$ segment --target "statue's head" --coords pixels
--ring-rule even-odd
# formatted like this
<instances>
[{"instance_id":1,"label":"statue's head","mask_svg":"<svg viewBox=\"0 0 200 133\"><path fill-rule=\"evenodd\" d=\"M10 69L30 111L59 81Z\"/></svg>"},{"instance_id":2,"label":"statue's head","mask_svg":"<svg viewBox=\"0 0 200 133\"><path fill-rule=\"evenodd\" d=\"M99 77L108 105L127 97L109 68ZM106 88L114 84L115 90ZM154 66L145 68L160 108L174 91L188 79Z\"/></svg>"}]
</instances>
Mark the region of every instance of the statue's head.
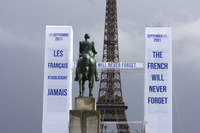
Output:
<instances>
[{"instance_id":1,"label":"statue's head","mask_svg":"<svg viewBox=\"0 0 200 133\"><path fill-rule=\"evenodd\" d=\"M87 33L87 35L86 33L84 37L86 38L84 39L89 39L90 37L91 36Z\"/></svg>"}]
</instances>

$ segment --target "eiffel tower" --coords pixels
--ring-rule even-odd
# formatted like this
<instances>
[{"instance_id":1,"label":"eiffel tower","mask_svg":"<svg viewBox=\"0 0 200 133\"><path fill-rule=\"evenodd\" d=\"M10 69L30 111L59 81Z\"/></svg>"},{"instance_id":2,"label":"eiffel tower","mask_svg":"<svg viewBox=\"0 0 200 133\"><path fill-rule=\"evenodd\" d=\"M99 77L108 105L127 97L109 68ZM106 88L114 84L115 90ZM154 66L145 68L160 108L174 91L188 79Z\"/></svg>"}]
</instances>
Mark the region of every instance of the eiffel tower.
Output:
<instances>
[{"instance_id":1,"label":"eiffel tower","mask_svg":"<svg viewBox=\"0 0 200 133\"><path fill-rule=\"evenodd\" d=\"M123 102L123 98L121 84L120 69L109 69L103 68L101 72L101 76L97 105L97 110L99 110L101 115L101 121L104 122L110 121L115 122L127 122L127 120L125 110L127 110L128 106ZM117 5L116 0L106 0L106 5L105 24L104 37L103 56L102 61L105 62L115 62L115 63L119 62L118 38L117 16ZM118 133L130 133L128 124L119 124L117 123L116 125ZM104 126L102 123L101 128L102 130Z\"/></svg>"}]
</instances>

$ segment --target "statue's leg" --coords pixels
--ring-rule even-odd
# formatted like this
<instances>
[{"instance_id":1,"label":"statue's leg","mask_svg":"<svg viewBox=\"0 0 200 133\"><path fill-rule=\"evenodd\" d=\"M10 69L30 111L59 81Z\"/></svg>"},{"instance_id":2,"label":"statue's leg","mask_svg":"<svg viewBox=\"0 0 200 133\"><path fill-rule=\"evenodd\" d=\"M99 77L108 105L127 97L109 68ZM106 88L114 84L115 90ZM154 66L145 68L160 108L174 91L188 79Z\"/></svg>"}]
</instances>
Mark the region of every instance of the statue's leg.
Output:
<instances>
[{"instance_id":1,"label":"statue's leg","mask_svg":"<svg viewBox=\"0 0 200 133\"><path fill-rule=\"evenodd\" d=\"M78 71L79 67L78 69L78 64L77 62L77 67L76 68L74 81L78 81Z\"/></svg>"},{"instance_id":2,"label":"statue's leg","mask_svg":"<svg viewBox=\"0 0 200 133\"><path fill-rule=\"evenodd\" d=\"M95 62L95 80L98 81L99 81L98 74L98 70L96 64L96 60Z\"/></svg>"},{"instance_id":3,"label":"statue's leg","mask_svg":"<svg viewBox=\"0 0 200 133\"><path fill-rule=\"evenodd\" d=\"M82 65L81 67L82 57L80 57L77 62L77 65L75 73L75 79L73 80L78 81L79 79L79 73L81 73L81 69ZM81 77L81 79L82 79L82 78Z\"/></svg>"},{"instance_id":4,"label":"statue's leg","mask_svg":"<svg viewBox=\"0 0 200 133\"><path fill-rule=\"evenodd\" d=\"M93 97L93 86L94 82L90 81L89 82L89 97Z\"/></svg>"},{"instance_id":5,"label":"statue's leg","mask_svg":"<svg viewBox=\"0 0 200 133\"><path fill-rule=\"evenodd\" d=\"M85 85L85 81L82 81L82 96L84 97Z\"/></svg>"},{"instance_id":6,"label":"statue's leg","mask_svg":"<svg viewBox=\"0 0 200 133\"><path fill-rule=\"evenodd\" d=\"M82 91L82 74L80 74L79 77L79 97L82 97L83 96Z\"/></svg>"},{"instance_id":7,"label":"statue's leg","mask_svg":"<svg viewBox=\"0 0 200 133\"><path fill-rule=\"evenodd\" d=\"M87 54L85 60L85 64L86 72L85 70L86 75L86 79L90 80L88 79L89 77L89 65L90 59L88 55Z\"/></svg>"}]
</instances>

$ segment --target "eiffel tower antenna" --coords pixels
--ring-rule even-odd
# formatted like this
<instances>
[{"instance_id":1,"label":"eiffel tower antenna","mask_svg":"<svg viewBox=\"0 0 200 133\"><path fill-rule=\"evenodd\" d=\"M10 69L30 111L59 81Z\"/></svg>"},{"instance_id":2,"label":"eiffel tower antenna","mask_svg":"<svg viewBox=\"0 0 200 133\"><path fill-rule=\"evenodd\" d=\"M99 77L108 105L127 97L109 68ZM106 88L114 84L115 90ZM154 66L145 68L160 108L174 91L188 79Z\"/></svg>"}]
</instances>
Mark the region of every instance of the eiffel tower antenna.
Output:
<instances>
[{"instance_id":1,"label":"eiffel tower antenna","mask_svg":"<svg viewBox=\"0 0 200 133\"><path fill-rule=\"evenodd\" d=\"M97 110L99 110L101 115L101 121L104 122L108 121L119 122L127 122L126 114L125 111L128 107L123 101L122 89L121 84L120 69L109 69L103 68L101 72L101 77L98 96L97 106ZM117 17L117 5L116 0L106 0L106 4L105 23L104 37L103 56L102 61L105 62L119 62L118 36ZM128 124L116 124L117 130L118 133L130 133ZM101 128L102 130L104 126L102 123Z\"/></svg>"}]
</instances>

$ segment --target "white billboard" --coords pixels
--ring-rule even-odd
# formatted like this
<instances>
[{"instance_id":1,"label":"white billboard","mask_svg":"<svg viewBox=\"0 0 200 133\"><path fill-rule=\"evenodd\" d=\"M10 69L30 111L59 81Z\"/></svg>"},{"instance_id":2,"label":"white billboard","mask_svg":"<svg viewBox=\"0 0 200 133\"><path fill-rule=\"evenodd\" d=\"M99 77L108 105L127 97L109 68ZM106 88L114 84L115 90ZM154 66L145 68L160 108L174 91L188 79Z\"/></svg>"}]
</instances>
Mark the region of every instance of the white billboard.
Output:
<instances>
[{"instance_id":1,"label":"white billboard","mask_svg":"<svg viewBox=\"0 0 200 133\"><path fill-rule=\"evenodd\" d=\"M44 75L43 101L43 116L42 129L42 133L68 133L69 113L69 111L72 107L71 95L72 89L72 71L71 66L73 65L72 61L73 57L73 34L72 27L70 26L46 26L45 54Z\"/></svg>"},{"instance_id":2,"label":"white billboard","mask_svg":"<svg viewBox=\"0 0 200 133\"><path fill-rule=\"evenodd\" d=\"M148 123L146 126L146 133L172 133L172 55L171 32L171 27L146 27L145 30L145 95L144 99L145 109L144 113L145 118L144 118Z\"/></svg>"}]
</instances>

